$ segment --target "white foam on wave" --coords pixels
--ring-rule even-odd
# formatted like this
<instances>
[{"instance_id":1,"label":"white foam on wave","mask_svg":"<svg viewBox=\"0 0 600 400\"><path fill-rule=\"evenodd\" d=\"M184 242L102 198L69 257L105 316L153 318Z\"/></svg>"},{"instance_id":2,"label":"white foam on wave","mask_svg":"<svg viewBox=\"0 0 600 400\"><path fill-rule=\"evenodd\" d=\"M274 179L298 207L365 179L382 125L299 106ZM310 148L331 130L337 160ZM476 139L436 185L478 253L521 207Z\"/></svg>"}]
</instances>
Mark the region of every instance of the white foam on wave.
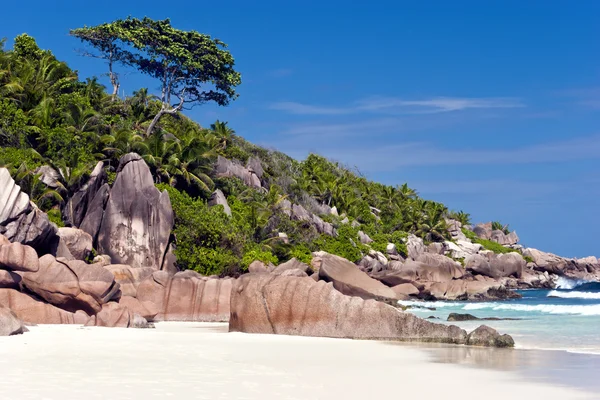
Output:
<instances>
[{"instance_id":1,"label":"white foam on wave","mask_svg":"<svg viewBox=\"0 0 600 400\"><path fill-rule=\"evenodd\" d=\"M490 309L496 311L509 311L532 312L537 312L551 314L557 314L576 315L589 316L600 315L600 304L596 305L562 305L540 304L535 305L513 304L485 303L476 303L474 304L468 304L463 307L464 310Z\"/></svg>"},{"instance_id":2,"label":"white foam on wave","mask_svg":"<svg viewBox=\"0 0 600 400\"><path fill-rule=\"evenodd\" d=\"M563 277L558 277L555 282L555 288L558 289L564 289L569 290L574 289L579 286L588 283L592 282L590 281L584 280L570 279Z\"/></svg>"},{"instance_id":3,"label":"white foam on wave","mask_svg":"<svg viewBox=\"0 0 600 400\"><path fill-rule=\"evenodd\" d=\"M433 302L405 301L398 301L399 304L407 306L417 306L422 308L414 308L410 311L423 312L432 312L426 307L435 308L443 308L452 307L463 310L481 310L504 311L531 312L536 312L548 314L555 314L593 316L600 315L600 304L590 305L563 305L541 304L533 305L500 303L492 302L470 303L446 302L437 301Z\"/></svg>"},{"instance_id":4,"label":"white foam on wave","mask_svg":"<svg viewBox=\"0 0 600 400\"><path fill-rule=\"evenodd\" d=\"M600 293L596 292L578 292L580 291L565 292L554 290L548 293L547 297L555 297L571 299L600 299Z\"/></svg>"}]
</instances>

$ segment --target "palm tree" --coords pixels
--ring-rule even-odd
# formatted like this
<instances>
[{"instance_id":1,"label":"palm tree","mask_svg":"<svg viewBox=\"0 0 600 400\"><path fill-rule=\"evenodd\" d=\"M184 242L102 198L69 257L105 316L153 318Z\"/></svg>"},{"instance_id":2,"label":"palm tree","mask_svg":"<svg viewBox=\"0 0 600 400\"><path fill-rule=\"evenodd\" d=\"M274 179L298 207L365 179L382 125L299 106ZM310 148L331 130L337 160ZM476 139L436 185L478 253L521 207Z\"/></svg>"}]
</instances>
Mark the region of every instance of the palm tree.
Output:
<instances>
[{"instance_id":1,"label":"palm tree","mask_svg":"<svg viewBox=\"0 0 600 400\"><path fill-rule=\"evenodd\" d=\"M427 240L436 242L445 240L448 235L447 228L447 224L445 218L446 208L442 205L438 203L434 203L429 205L425 211L424 219L419 225L417 233L422 237Z\"/></svg>"},{"instance_id":2,"label":"palm tree","mask_svg":"<svg viewBox=\"0 0 600 400\"><path fill-rule=\"evenodd\" d=\"M235 132L233 129L227 126L228 123L217 120L215 123L211 124L211 128L214 133L220 138L223 150L227 147L228 142L230 142L232 136Z\"/></svg>"},{"instance_id":3,"label":"palm tree","mask_svg":"<svg viewBox=\"0 0 600 400\"><path fill-rule=\"evenodd\" d=\"M405 183L400 186L397 187L397 189L403 198L408 199L415 199L418 195L418 194L415 190L408 187L407 183Z\"/></svg>"},{"instance_id":4,"label":"palm tree","mask_svg":"<svg viewBox=\"0 0 600 400\"><path fill-rule=\"evenodd\" d=\"M105 146L102 151L109 160L112 159L118 160L124 155L131 152L136 152L141 154L147 148L142 144L143 140L142 136L125 127L120 127L112 133L101 136L100 139L101 143Z\"/></svg>"},{"instance_id":5,"label":"palm tree","mask_svg":"<svg viewBox=\"0 0 600 400\"><path fill-rule=\"evenodd\" d=\"M23 162L16 172L14 178L21 188L21 190L29 195L31 201L35 203L42 210L47 211L55 205L64 203L64 199L58 191L47 186L40 180L42 174L29 170L26 164Z\"/></svg>"}]
</instances>

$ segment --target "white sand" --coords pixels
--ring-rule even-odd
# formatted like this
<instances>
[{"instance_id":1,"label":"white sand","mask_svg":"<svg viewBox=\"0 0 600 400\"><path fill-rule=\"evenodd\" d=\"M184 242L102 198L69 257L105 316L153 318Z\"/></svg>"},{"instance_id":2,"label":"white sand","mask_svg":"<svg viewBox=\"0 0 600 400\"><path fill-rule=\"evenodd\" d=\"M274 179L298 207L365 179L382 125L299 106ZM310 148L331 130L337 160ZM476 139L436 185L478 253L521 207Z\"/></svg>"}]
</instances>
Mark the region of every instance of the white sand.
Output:
<instances>
[{"instance_id":1,"label":"white sand","mask_svg":"<svg viewBox=\"0 0 600 400\"><path fill-rule=\"evenodd\" d=\"M320 399L470 399L545 399L585 399L594 397L569 389L528 382L511 373L429 362L427 354L418 349L375 342L232 333L224 333L226 324L162 323L154 330L103 328L85 328L78 326L37 326L25 335L0 338L0 399L112 399L259 399L263 400Z\"/></svg>"}]
</instances>

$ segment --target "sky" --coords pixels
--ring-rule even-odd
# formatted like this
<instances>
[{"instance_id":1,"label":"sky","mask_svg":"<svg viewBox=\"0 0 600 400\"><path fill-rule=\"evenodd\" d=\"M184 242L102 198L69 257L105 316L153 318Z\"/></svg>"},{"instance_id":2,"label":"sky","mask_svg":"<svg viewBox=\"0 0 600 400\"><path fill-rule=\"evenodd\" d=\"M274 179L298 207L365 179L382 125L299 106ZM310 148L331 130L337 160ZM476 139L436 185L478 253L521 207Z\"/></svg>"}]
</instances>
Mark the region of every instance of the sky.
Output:
<instances>
[{"instance_id":1,"label":"sky","mask_svg":"<svg viewBox=\"0 0 600 400\"><path fill-rule=\"evenodd\" d=\"M600 256L598 199L600 195L600 48L600 2L594 0L566 1L376 1L351 3L347 1L172 2L122 0L92 7L85 1L32 1L3 3L0 36L10 39L24 32L34 36L42 48L50 49L84 77L103 75L107 67L99 60L80 57L76 51L83 45L68 35L69 29L130 17L170 18L175 28L200 31L227 43L242 77L239 99L227 107L200 105L187 113L204 127L218 119L227 122L238 134L255 143L304 159L312 151L357 169L371 179L392 185L407 183L423 197L445 203L451 209L469 212L474 222L499 220L517 231L522 244L569 257ZM124 95L144 86L157 92L157 83L129 69L121 80Z\"/></svg>"}]
</instances>

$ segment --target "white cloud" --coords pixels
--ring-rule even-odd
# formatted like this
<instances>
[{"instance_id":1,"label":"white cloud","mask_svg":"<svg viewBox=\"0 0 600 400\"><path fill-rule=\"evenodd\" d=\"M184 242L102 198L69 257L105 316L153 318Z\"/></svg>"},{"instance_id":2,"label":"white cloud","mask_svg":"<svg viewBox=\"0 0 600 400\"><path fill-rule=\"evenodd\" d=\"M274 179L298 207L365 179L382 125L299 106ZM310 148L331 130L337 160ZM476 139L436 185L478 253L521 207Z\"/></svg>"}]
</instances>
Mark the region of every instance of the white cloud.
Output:
<instances>
[{"instance_id":1,"label":"white cloud","mask_svg":"<svg viewBox=\"0 0 600 400\"><path fill-rule=\"evenodd\" d=\"M295 102L278 102L270 105L268 109L283 111L293 114L302 115L342 115L362 113L377 113L403 115L459 111L471 109L493 109L526 107L521 100L514 98L473 98L439 97L417 100L411 100L389 97L371 97L355 102L350 106L338 107L306 104Z\"/></svg>"}]
</instances>

